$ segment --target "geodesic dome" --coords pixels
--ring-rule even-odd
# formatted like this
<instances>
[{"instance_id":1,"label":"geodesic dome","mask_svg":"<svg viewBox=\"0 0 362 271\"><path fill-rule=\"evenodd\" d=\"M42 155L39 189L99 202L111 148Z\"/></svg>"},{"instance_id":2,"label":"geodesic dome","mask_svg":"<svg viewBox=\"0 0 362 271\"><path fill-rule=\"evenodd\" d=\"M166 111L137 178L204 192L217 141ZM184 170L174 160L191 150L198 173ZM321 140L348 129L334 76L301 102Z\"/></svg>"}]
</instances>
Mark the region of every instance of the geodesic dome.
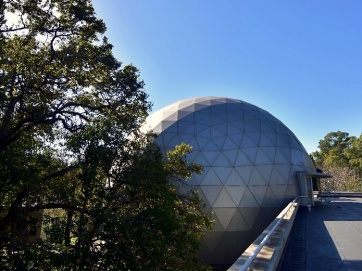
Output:
<instances>
[{"instance_id":1,"label":"geodesic dome","mask_svg":"<svg viewBox=\"0 0 362 271\"><path fill-rule=\"evenodd\" d=\"M206 212L212 211L215 222L214 228L203 237L199 260L209 264L232 264L251 243L292 199L299 195L299 188L296 171L314 171L314 167L309 155L293 133L280 121L264 110L240 100L221 97L198 97L176 102L156 112L149 117L143 127L143 131L151 130L158 135L156 140L164 152L183 142L190 144L193 148L193 153L188 157L189 161L204 165L204 171L202 175L195 175L188 182L189 189L196 189L207 204Z\"/></svg>"}]
</instances>

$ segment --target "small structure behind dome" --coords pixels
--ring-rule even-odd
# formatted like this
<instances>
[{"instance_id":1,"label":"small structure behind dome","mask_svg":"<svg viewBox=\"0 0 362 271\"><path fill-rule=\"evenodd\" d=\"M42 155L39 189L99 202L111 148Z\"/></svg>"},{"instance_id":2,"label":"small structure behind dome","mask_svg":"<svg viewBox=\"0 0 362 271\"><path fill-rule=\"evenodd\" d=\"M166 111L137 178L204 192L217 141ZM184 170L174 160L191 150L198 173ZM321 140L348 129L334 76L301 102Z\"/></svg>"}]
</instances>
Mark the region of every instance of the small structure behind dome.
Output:
<instances>
[{"instance_id":1,"label":"small structure behind dome","mask_svg":"<svg viewBox=\"0 0 362 271\"><path fill-rule=\"evenodd\" d=\"M224 265L233 263L238 257L249 245L269 224L286 205L290 201L299 195L299 186L296 171L315 172L314 166L308 154L297 138L283 123L266 111L246 102L240 100L221 97L198 97L177 102L158 111L149 117L142 131L152 131L158 135L156 140L164 152L170 150L175 146L183 142L190 144L193 148L193 152L188 158L190 162L195 162L204 166L204 171L202 175L194 175L188 183L190 189L196 189L207 204L206 211L212 212L215 223L213 230L206 233L202 240L202 248L199 256L199 260L206 263L216 265L220 264Z\"/></svg>"}]
</instances>

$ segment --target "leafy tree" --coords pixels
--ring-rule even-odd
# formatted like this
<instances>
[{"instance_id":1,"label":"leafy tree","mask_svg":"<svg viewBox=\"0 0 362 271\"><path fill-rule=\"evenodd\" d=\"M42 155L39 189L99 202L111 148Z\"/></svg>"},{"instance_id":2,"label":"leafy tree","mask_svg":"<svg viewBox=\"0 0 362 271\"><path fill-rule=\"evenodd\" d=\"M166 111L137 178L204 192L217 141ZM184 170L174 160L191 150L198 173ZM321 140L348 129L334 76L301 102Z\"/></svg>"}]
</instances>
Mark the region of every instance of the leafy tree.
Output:
<instances>
[{"instance_id":1,"label":"leafy tree","mask_svg":"<svg viewBox=\"0 0 362 271\"><path fill-rule=\"evenodd\" d=\"M349 147L345 151L346 156L349 160L350 165L360 173L362 174L362 133L359 138L355 138L351 139L351 143Z\"/></svg>"},{"instance_id":2,"label":"leafy tree","mask_svg":"<svg viewBox=\"0 0 362 271\"><path fill-rule=\"evenodd\" d=\"M103 35L106 29L104 23L96 17L90 0L45 0L41 1L25 0L5 0L0 3L0 178L1 191L0 230L3 255L1 264L5 268L19 270L132 270L189 270L204 269L194 261L202 232L210 226L210 219L203 214L200 198L192 192L180 194L179 188L191 174L200 172L201 168L197 165L187 163L186 156L191 149L186 145L180 145L164 160L158 147L154 145L152 135L141 135L139 128L151 107L137 68L131 65L124 66L112 55L112 46ZM32 245L20 236L30 215L35 213L42 214L44 231L42 240Z\"/></svg>"},{"instance_id":3,"label":"leafy tree","mask_svg":"<svg viewBox=\"0 0 362 271\"><path fill-rule=\"evenodd\" d=\"M362 187L361 174L359 163L361 155L360 140L353 136L351 136L346 132L337 131L328 133L324 138L325 139L319 141L319 147L320 151L313 152L312 155L317 167L321 168L325 171L331 173L333 177L332 184L332 190L349 191L360 191Z\"/></svg>"},{"instance_id":4,"label":"leafy tree","mask_svg":"<svg viewBox=\"0 0 362 271\"><path fill-rule=\"evenodd\" d=\"M348 164L348 160L345 155L345 149L349 146L351 138L348 133L339 131L335 132L331 132L326 135L324 139L319 141L319 147L320 151L312 154L317 164L321 164L332 165L334 164L339 165L344 165Z\"/></svg>"}]
</instances>

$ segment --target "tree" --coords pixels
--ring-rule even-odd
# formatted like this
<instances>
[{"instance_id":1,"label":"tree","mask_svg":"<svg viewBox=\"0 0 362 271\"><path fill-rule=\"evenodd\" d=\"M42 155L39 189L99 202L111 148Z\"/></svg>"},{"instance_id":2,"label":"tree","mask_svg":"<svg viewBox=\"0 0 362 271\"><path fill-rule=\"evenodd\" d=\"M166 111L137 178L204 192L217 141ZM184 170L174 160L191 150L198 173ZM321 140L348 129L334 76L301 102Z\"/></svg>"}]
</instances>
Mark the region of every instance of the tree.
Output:
<instances>
[{"instance_id":1,"label":"tree","mask_svg":"<svg viewBox=\"0 0 362 271\"><path fill-rule=\"evenodd\" d=\"M324 138L325 139L319 141L319 147L320 151L313 152L312 156L316 163L316 166L321 168L325 171L331 173L333 177L332 184L333 182L333 190L348 191L361 191L361 173L359 170L359 158L361 154L358 141L355 136L351 136L346 132L337 131L328 133Z\"/></svg>"},{"instance_id":2,"label":"tree","mask_svg":"<svg viewBox=\"0 0 362 271\"><path fill-rule=\"evenodd\" d=\"M189 270L204 268L194 262L202 232L210 226L210 219L202 213L202 204L197 194L192 192L181 194L178 188L193 172L200 172L200 166L187 163L186 156L190 149L187 145L181 145L164 160L151 135L141 135L139 128L151 107L137 68L131 65L124 66L112 55L112 46L103 35L106 29L104 23L96 17L89 0L14 0L1 2L0 9L0 177L1 192L0 233L5 256L2 261L3 268L38 270L52 269L57 270L134 270L147 268L154 270ZM44 232L42 240L30 246L26 239L19 237L29 216L34 211L42 214Z\"/></svg>"},{"instance_id":3,"label":"tree","mask_svg":"<svg viewBox=\"0 0 362 271\"><path fill-rule=\"evenodd\" d=\"M349 164L361 174L362 174L362 133L359 138L355 138L351 139L351 143L349 147L345 151L346 156L349 160Z\"/></svg>"},{"instance_id":4,"label":"tree","mask_svg":"<svg viewBox=\"0 0 362 271\"><path fill-rule=\"evenodd\" d=\"M319 140L319 147L320 151L312 154L316 162L320 164L325 163L323 164L331 165L333 164L344 165L348 164L348 160L345 156L344 150L349 146L351 138L347 132L336 131L338 132L331 132L326 135L323 140Z\"/></svg>"}]
</instances>

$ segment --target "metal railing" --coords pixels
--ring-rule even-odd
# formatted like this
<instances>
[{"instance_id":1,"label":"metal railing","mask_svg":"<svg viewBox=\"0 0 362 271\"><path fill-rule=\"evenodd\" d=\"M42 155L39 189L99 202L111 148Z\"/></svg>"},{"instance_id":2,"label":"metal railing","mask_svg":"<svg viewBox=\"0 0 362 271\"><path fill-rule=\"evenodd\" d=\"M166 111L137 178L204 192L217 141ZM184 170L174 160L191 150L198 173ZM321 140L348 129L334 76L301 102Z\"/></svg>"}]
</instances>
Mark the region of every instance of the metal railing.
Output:
<instances>
[{"instance_id":1,"label":"metal railing","mask_svg":"<svg viewBox=\"0 0 362 271\"><path fill-rule=\"evenodd\" d=\"M296 201L303 197L300 196L298 197L297 197L291 202L288 205L281 214L282 215L270 231L263 239L256 249L254 251L252 254L245 262L241 267L238 271L242 271L253 270L248 268L250 267L256 257L264 246L268 241L270 237L278 227L283 220L285 216L289 211Z\"/></svg>"}]
</instances>

